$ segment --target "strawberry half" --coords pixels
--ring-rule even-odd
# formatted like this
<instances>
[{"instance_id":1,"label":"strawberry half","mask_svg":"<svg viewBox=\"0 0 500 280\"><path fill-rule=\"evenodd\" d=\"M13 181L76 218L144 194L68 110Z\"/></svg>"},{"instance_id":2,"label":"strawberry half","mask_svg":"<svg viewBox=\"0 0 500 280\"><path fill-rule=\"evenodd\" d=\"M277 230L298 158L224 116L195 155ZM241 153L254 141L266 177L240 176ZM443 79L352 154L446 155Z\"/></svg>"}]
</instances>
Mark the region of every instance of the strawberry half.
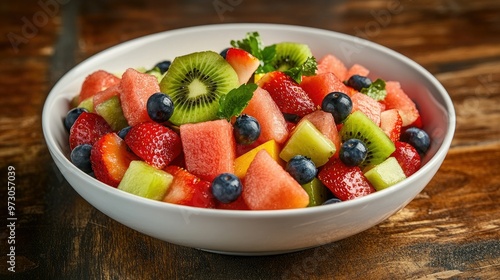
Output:
<instances>
[{"instance_id":1,"label":"strawberry half","mask_svg":"<svg viewBox=\"0 0 500 280\"><path fill-rule=\"evenodd\" d=\"M176 204L206 208L215 208L215 199L214 199L210 189L210 182L203 180L184 169L178 166L170 165L163 170L170 174L174 177L172 182L168 189L163 201Z\"/></svg>"},{"instance_id":2,"label":"strawberry half","mask_svg":"<svg viewBox=\"0 0 500 280\"><path fill-rule=\"evenodd\" d=\"M122 179L131 161L138 159L137 156L129 151L126 144L123 139L119 137L116 133L108 133L102 137L93 145L90 158L95 177L100 181L113 187L117 187Z\"/></svg>"},{"instance_id":3,"label":"strawberry half","mask_svg":"<svg viewBox=\"0 0 500 280\"><path fill-rule=\"evenodd\" d=\"M70 149L73 150L77 146L83 144L88 144L92 145L100 138L104 135L113 131L109 124L105 121L103 117L94 113L87 112L83 112L76 120L72 126L70 130L69 139Z\"/></svg>"},{"instance_id":4,"label":"strawberry half","mask_svg":"<svg viewBox=\"0 0 500 280\"><path fill-rule=\"evenodd\" d=\"M332 158L321 170L318 175L318 179L327 187L330 189L335 196L343 201L361 197L369 194L375 192L375 190L365 177L362 171L358 166L350 167L346 166L339 158Z\"/></svg>"},{"instance_id":5,"label":"strawberry half","mask_svg":"<svg viewBox=\"0 0 500 280\"><path fill-rule=\"evenodd\" d=\"M397 141L395 144L396 149L391 156L396 158L396 159L402 168L404 172L407 177L411 175L421 168L421 159L419 154L415 148L409 144L404 142Z\"/></svg>"},{"instance_id":6,"label":"strawberry half","mask_svg":"<svg viewBox=\"0 0 500 280\"><path fill-rule=\"evenodd\" d=\"M397 109L392 109L384 111L380 114L380 127L386 134L391 140L393 142L399 141L401 133L402 125L402 119Z\"/></svg>"},{"instance_id":7,"label":"strawberry half","mask_svg":"<svg viewBox=\"0 0 500 280\"><path fill-rule=\"evenodd\" d=\"M230 64L237 74L239 79L240 84L247 83L260 64L259 59L254 56L246 51L242 49L236 48L228 48L226 55L226 61Z\"/></svg>"},{"instance_id":8,"label":"strawberry half","mask_svg":"<svg viewBox=\"0 0 500 280\"><path fill-rule=\"evenodd\" d=\"M135 154L149 164L159 169L163 169L182 152L182 148L180 136L175 132L169 128L154 122L145 122L132 127L125 137L125 142Z\"/></svg>"},{"instance_id":9,"label":"strawberry half","mask_svg":"<svg viewBox=\"0 0 500 280\"><path fill-rule=\"evenodd\" d=\"M282 113L293 114L301 117L310 113L316 110L316 106L308 95L291 77L280 71L273 71L264 75L257 83L260 87L268 91Z\"/></svg>"}]
</instances>

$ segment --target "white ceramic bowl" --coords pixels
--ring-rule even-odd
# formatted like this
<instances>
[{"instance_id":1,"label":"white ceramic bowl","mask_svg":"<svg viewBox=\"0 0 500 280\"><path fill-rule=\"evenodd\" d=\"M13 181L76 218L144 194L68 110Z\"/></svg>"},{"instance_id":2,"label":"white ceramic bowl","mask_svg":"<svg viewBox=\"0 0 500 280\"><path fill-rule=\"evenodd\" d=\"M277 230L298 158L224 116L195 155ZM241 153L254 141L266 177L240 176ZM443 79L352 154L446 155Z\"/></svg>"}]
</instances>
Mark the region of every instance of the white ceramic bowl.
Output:
<instances>
[{"instance_id":1,"label":"white ceramic bowl","mask_svg":"<svg viewBox=\"0 0 500 280\"><path fill-rule=\"evenodd\" d=\"M53 87L44 105L42 120L44 134L51 156L67 181L88 202L111 218L131 228L150 236L175 244L228 254L249 255L278 254L322 245L354 235L381 222L409 203L428 183L440 167L448 151L455 130L455 112L448 93L433 76L415 62L389 49L359 38L324 30L303 27L271 24L222 24L187 28L159 33L126 42L94 55L71 70ZM176 205L145 199L105 185L74 167L68 159L68 135L65 131L62 120L68 109L70 99L76 95L85 77L90 73L99 69L120 73L129 67L150 66L163 59L172 59L177 56L196 51L209 50L219 51L228 46L231 39L241 39L249 31L258 31L265 44L287 41L303 42L309 45L314 55L319 58L328 53L334 53L348 65L359 63L372 70L370 76L401 82L402 86L418 104L426 130L432 138L432 143L429 151L423 160L424 164L420 170L402 182L389 188L361 198L336 204L305 209L262 211L246 211L203 209Z\"/></svg>"}]
</instances>

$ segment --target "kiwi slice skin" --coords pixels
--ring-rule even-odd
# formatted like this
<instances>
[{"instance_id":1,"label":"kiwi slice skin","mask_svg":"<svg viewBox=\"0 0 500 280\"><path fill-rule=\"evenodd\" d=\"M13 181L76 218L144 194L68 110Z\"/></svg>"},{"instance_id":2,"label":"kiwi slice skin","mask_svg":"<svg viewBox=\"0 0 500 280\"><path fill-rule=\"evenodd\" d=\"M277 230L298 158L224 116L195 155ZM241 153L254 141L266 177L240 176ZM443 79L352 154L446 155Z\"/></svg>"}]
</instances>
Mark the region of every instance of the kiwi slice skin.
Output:
<instances>
[{"instance_id":1,"label":"kiwi slice skin","mask_svg":"<svg viewBox=\"0 0 500 280\"><path fill-rule=\"evenodd\" d=\"M344 142L350 139L355 138L361 140L366 146L368 151L366 159L361 163L360 167L363 168L369 166L376 165L387 159L395 150L395 145L385 133L372 121L363 113L360 111L355 111L348 116L343 125L340 131L342 142Z\"/></svg>"},{"instance_id":2,"label":"kiwi slice skin","mask_svg":"<svg viewBox=\"0 0 500 280\"><path fill-rule=\"evenodd\" d=\"M290 42L282 42L276 44L276 53L271 63L276 70L281 71L285 71L291 68L302 65L308 58L313 56L311 51L307 45L298 43Z\"/></svg>"},{"instance_id":3,"label":"kiwi slice skin","mask_svg":"<svg viewBox=\"0 0 500 280\"><path fill-rule=\"evenodd\" d=\"M202 51L180 56L175 58L160 83L160 91L170 96L174 104L174 111L169 121L175 125L181 125L187 123L195 123L217 119L217 113L219 106L219 100L221 96L227 94L230 90L239 86L239 81L236 73L229 63L218 53L211 51Z\"/></svg>"}]
</instances>

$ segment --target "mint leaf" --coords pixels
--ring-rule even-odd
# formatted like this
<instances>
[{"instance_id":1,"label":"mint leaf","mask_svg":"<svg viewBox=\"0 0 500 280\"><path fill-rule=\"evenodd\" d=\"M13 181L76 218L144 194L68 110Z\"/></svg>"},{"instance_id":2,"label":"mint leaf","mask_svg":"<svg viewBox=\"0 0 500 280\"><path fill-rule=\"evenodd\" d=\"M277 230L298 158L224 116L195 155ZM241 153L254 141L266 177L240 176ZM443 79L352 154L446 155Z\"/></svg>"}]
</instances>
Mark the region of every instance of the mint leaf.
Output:
<instances>
[{"instance_id":1,"label":"mint leaf","mask_svg":"<svg viewBox=\"0 0 500 280\"><path fill-rule=\"evenodd\" d=\"M248 52L260 60L261 64L256 71L256 73L266 73L274 70L270 64L276 53L275 45L272 45L264 47L262 41L258 32L248 32L245 38L241 40L231 40L230 44L234 47L242 49Z\"/></svg>"},{"instance_id":2,"label":"mint leaf","mask_svg":"<svg viewBox=\"0 0 500 280\"><path fill-rule=\"evenodd\" d=\"M317 68L317 63L315 58L313 57L309 57L302 65L291 68L283 72L288 75L298 83L300 83L303 75L306 76L310 76L315 75Z\"/></svg>"},{"instance_id":3,"label":"mint leaf","mask_svg":"<svg viewBox=\"0 0 500 280\"><path fill-rule=\"evenodd\" d=\"M360 92L365 94L369 96L378 101L383 100L387 94L387 93L385 89L386 84L384 83L386 82L381 79L377 79L376 81L372 82L370 86L367 88L362 88Z\"/></svg>"},{"instance_id":4,"label":"mint leaf","mask_svg":"<svg viewBox=\"0 0 500 280\"><path fill-rule=\"evenodd\" d=\"M235 88L230 91L225 95L221 96L219 100L219 110L217 114L220 119L227 119L229 122L232 116L237 116L240 114L248 104L253 95L253 93L257 88L257 84L244 84L236 88Z\"/></svg>"}]
</instances>

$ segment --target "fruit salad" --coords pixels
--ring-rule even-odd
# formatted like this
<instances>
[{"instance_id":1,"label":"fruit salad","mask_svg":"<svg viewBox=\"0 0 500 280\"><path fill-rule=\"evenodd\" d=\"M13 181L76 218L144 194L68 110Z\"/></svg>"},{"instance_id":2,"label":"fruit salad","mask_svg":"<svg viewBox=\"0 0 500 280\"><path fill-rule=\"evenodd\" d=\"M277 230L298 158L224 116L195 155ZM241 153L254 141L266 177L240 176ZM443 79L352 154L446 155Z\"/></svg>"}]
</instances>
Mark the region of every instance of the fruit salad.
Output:
<instances>
[{"instance_id":1,"label":"fruit salad","mask_svg":"<svg viewBox=\"0 0 500 280\"><path fill-rule=\"evenodd\" d=\"M240 210L265 210L313 207L355 199L392 186L412 175L421 167L421 157L428 151L431 141L423 127L417 107L398 82L370 76L370 70L360 64L346 65L332 53L316 59L307 44L296 42L282 42L265 46L257 32L249 32L243 39L230 41L224 50L195 52L159 62L151 68L129 68L118 75L102 69L89 74L72 101L71 107L63 121L69 135L70 159L75 166L109 186L149 199L195 207Z\"/></svg>"}]
</instances>

